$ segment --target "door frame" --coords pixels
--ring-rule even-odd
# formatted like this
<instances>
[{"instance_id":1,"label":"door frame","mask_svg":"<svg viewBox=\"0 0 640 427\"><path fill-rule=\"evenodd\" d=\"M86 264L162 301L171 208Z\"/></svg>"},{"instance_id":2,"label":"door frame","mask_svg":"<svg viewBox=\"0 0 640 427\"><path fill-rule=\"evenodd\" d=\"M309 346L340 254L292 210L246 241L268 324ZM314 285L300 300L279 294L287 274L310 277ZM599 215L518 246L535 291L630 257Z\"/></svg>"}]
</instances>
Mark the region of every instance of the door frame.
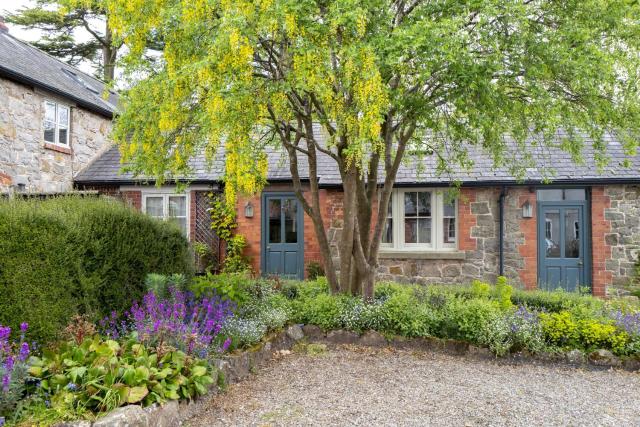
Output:
<instances>
[{"instance_id":1,"label":"door frame","mask_svg":"<svg viewBox=\"0 0 640 427\"><path fill-rule=\"evenodd\" d=\"M267 199L271 197L277 197L291 198L295 200L297 204L297 220L299 225L297 232L298 257L297 274L299 280L304 280L304 213L300 202L297 198L294 192L287 192L278 191L274 192L262 192L261 197L261 222L260 239L261 243L260 248L260 261L261 275L266 277L266 262L267 242L268 238L267 233L268 222L267 205Z\"/></svg>"},{"instance_id":2,"label":"door frame","mask_svg":"<svg viewBox=\"0 0 640 427\"><path fill-rule=\"evenodd\" d=\"M591 241L591 211L590 192L585 188L586 200L578 201L571 200L555 201L537 201L536 218L537 270L537 285L540 290L541 279L544 266L543 265L545 250L545 245L543 244L545 237L545 228L542 214L545 207L551 207L555 206L563 208L569 208L573 206L578 206L582 207L583 215L583 237L582 241L583 265L583 272L584 282L577 286L588 286L592 293L592 254L591 250L592 246ZM571 187L561 187L565 189Z\"/></svg>"}]
</instances>

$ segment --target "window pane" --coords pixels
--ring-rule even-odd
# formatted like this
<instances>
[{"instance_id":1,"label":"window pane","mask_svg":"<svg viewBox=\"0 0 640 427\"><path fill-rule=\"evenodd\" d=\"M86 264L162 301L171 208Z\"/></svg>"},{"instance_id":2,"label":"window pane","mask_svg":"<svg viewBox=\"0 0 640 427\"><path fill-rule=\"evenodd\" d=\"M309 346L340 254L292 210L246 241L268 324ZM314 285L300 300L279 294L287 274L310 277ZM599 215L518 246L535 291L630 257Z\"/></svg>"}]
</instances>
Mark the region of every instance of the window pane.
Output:
<instances>
[{"instance_id":1,"label":"window pane","mask_svg":"<svg viewBox=\"0 0 640 427\"><path fill-rule=\"evenodd\" d=\"M45 103L45 120L51 122L55 122L56 120L56 111L55 104L51 103Z\"/></svg>"},{"instance_id":2,"label":"window pane","mask_svg":"<svg viewBox=\"0 0 640 427\"><path fill-rule=\"evenodd\" d=\"M284 201L284 206L283 213L284 211L285 229L285 243L297 243L298 240L297 235L298 228L297 219L297 203L295 199L288 199Z\"/></svg>"},{"instance_id":3,"label":"window pane","mask_svg":"<svg viewBox=\"0 0 640 427\"><path fill-rule=\"evenodd\" d=\"M58 105L58 124L62 127L68 127L69 121L69 111L68 107Z\"/></svg>"},{"instance_id":4,"label":"window pane","mask_svg":"<svg viewBox=\"0 0 640 427\"><path fill-rule=\"evenodd\" d=\"M551 258L559 258L560 256L559 236L560 232L560 215L559 210L549 210L545 212L545 235L546 257Z\"/></svg>"},{"instance_id":5,"label":"window pane","mask_svg":"<svg viewBox=\"0 0 640 427\"><path fill-rule=\"evenodd\" d=\"M58 141L60 144L64 144L67 145L68 143L68 130L66 129L59 129L59 136Z\"/></svg>"},{"instance_id":6,"label":"window pane","mask_svg":"<svg viewBox=\"0 0 640 427\"><path fill-rule=\"evenodd\" d=\"M405 236L405 243L417 243L417 219L413 218L414 219L405 219L405 232L404 230Z\"/></svg>"},{"instance_id":7,"label":"window pane","mask_svg":"<svg viewBox=\"0 0 640 427\"><path fill-rule=\"evenodd\" d=\"M415 217L417 212L417 193L410 193L406 192L408 193L404 193L404 213L405 217Z\"/></svg>"},{"instance_id":8,"label":"window pane","mask_svg":"<svg viewBox=\"0 0 640 427\"><path fill-rule=\"evenodd\" d=\"M544 189L542 190L538 190L537 195L538 200L543 201L563 201L563 189Z\"/></svg>"},{"instance_id":9,"label":"window pane","mask_svg":"<svg viewBox=\"0 0 640 427\"><path fill-rule=\"evenodd\" d=\"M454 217L456 216L455 207L455 202L450 202L452 203L444 203L443 208L443 216L446 217Z\"/></svg>"},{"instance_id":10,"label":"window pane","mask_svg":"<svg viewBox=\"0 0 640 427\"><path fill-rule=\"evenodd\" d=\"M419 218L418 221L418 243L427 244L431 244L431 225L432 223L431 218Z\"/></svg>"},{"instance_id":11,"label":"window pane","mask_svg":"<svg viewBox=\"0 0 640 427\"><path fill-rule=\"evenodd\" d=\"M455 218L443 218L443 242L446 244L455 243L456 239L455 228L456 230L455 223Z\"/></svg>"},{"instance_id":12,"label":"window pane","mask_svg":"<svg viewBox=\"0 0 640 427\"><path fill-rule=\"evenodd\" d=\"M186 217L187 213L186 204L186 196L169 196L169 217Z\"/></svg>"},{"instance_id":13,"label":"window pane","mask_svg":"<svg viewBox=\"0 0 640 427\"><path fill-rule=\"evenodd\" d=\"M565 191L564 189L564 194L565 200L586 200L586 194L585 189L566 189Z\"/></svg>"},{"instance_id":14,"label":"window pane","mask_svg":"<svg viewBox=\"0 0 640 427\"><path fill-rule=\"evenodd\" d=\"M269 241L271 243L282 243L281 234L281 200L277 199L272 199L268 201L269 225L269 231L268 229Z\"/></svg>"},{"instance_id":15,"label":"window pane","mask_svg":"<svg viewBox=\"0 0 640 427\"><path fill-rule=\"evenodd\" d=\"M431 192L419 192L418 195L418 216L426 216L431 217Z\"/></svg>"},{"instance_id":16,"label":"window pane","mask_svg":"<svg viewBox=\"0 0 640 427\"><path fill-rule=\"evenodd\" d=\"M576 209L567 209L565 212L565 258L580 258L580 224L579 211Z\"/></svg>"},{"instance_id":17,"label":"window pane","mask_svg":"<svg viewBox=\"0 0 640 427\"><path fill-rule=\"evenodd\" d=\"M163 199L162 195L157 197L146 197L146 213L151 216L160 218L164 218L163 205Z\"/></svg>"},{"instance_id":18,"label":"window pane","mask_svg":"<svg viewBox=\"0 0 640 427\"><path fill-rule=\"evenodd\" d=\"M45 121L44 124L44 140L51 143L55 142L55 124L52 122Z\"/></svg>"},{"instance_id":19,"label":"window pane","mask_svg":"<svg viewBox=\"0 0 640 427\"><path fill-rule=\"evenodd\" d=\"M382 235L382 243L393 243L393 220L392 218L388 218L385 223Z\"/></svg>"}]
</instances>

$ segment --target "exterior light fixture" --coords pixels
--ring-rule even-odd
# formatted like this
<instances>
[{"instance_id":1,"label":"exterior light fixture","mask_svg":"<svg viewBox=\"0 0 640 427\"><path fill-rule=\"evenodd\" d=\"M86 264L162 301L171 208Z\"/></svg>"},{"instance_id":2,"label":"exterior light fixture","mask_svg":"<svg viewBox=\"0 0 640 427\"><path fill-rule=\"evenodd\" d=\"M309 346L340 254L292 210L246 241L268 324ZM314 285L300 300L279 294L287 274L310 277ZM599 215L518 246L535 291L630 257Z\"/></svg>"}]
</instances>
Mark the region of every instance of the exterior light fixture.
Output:
<instances>
[{"instance_id":1,"label":"exterior light fixture","mask_svg":"<svg viewBox=\"0 0 640 427\"><path fill-rule=\"evenodd\" d=\"M522 217L525 218L532 218L533 216L533 207L529 201L527 200L522 206Z\"/></svg>"},{"instance_id":2,"label":"exterior light fixture","mask_svg":"<svg viewBox=\"0 0 640 427\"><path fill-rule=\"evenodd\" d=\"M245 217L250 218L252 218L254 215L254 209L252 204L251 201L247 201L244 208L244 213Z\"/></svg>"}]
</instances>

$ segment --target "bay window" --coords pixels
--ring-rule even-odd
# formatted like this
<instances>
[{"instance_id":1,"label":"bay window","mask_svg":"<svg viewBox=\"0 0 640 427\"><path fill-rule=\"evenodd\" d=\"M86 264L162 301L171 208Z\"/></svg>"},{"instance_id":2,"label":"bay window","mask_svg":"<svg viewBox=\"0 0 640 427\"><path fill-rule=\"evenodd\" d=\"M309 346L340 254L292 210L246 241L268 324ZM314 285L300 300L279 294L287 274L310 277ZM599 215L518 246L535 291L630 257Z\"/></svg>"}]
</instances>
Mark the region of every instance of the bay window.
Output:
<instances>
[{"instance_id":1,"label":"bay window","mask_svg":"<svg viewBox=\"0 0 640 427\"><path fill-rule=\"evenodd\" d=\"M187 195L171 193L170 194L152 193L148 193L143 196L143 210L146 214L159 219L171 221L177 224L186 236L189 237L188 214L188 200Z\"/></svg>"},{"instance_id":2,"label":"bay window","mask_svg":"<svg viewBox=\"0 0 640 427\"><path fill-rule=\"evenodd\" d=\"M401 188L393 191L382 236L381 250L432 251L438 251L455 250L457 246L457 201L449 199L446 190Z\"/></svg>"}]
</instances>

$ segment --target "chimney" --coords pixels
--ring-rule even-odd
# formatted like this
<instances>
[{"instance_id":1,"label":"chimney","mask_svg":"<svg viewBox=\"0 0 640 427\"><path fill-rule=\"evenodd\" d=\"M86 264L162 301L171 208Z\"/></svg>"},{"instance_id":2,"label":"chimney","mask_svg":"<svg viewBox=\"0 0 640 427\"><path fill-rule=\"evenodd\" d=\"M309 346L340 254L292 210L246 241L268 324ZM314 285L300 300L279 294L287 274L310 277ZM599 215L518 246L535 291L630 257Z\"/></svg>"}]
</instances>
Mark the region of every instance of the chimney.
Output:
<instances>
[{"instance_id":1,"label":"chimney","mask_svg":"<svg viewBox=\"0 0 640 427\"><path fill-rule=\"evenodd\" d=\"M4 18L4 17L0 15L0 33L9 33L9 29L5 23Z\"/></svg>"}]
</instances>

